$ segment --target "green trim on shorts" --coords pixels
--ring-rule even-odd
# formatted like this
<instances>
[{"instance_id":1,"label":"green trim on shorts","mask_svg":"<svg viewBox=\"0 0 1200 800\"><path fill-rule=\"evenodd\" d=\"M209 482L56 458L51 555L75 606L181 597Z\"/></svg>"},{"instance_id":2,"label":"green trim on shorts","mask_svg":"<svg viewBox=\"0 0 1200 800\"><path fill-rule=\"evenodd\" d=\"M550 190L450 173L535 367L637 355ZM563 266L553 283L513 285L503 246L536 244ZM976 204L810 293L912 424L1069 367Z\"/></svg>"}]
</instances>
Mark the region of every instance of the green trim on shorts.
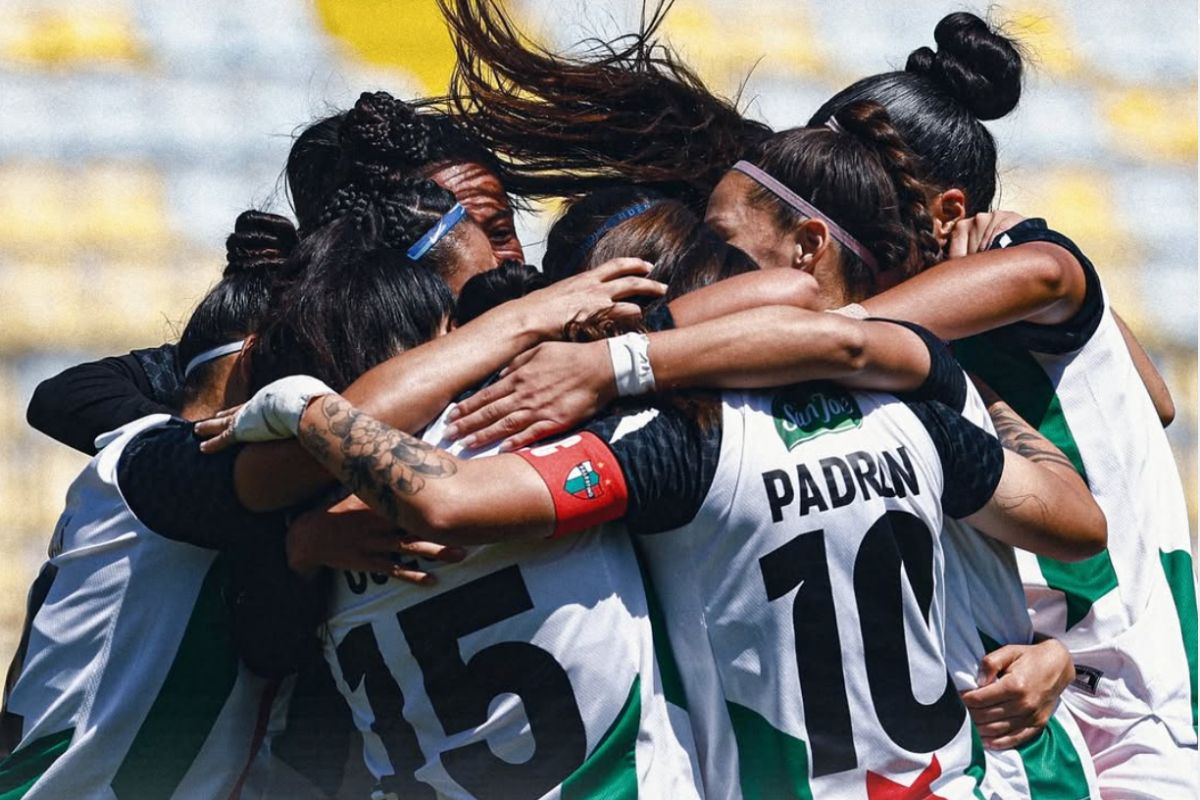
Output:
<instances>
[{"instance_id":1,"label":"green trim on shorts","mask_svg":"<svg viewBox=\"0 0 1200 800\"><path fill-rule=\"evenodd\" d=\"M1167 552L1160 551L1160 560L1173 598L1179 621L1183 645L1188 664L1190 681L1191 711L1193 730L1197 730L1198 713L1197 698L1197 683L1198 677L1197 658L1198 636L1196 589L1191 554L1185 550L1175 550Z\"/></svg>"}]
</instances>

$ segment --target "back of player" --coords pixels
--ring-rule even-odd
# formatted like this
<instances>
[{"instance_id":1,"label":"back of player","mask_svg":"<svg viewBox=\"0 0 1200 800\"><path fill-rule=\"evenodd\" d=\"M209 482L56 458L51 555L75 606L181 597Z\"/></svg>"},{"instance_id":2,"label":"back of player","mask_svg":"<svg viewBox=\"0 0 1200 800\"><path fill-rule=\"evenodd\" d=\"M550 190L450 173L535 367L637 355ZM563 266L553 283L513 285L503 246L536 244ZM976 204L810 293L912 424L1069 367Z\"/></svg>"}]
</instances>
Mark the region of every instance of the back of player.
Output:
<instances>
[{"instance_id":1,"label":"back of player","mask_svg":"<svg viewBox=\"0 0 1200 800\"><path fill-rule=\"evenodd\" d=\"M1183 772L1194 775L1197 719L1196 604L1186 507L1175 462L1150 399L1144 391L1093 266L1069 239L1049 229L1039 220L1027 220L1000 237L997 247L1044 241L1066 248L1083 267L1087 282L1084 305L1072 320L1052 327L1021 323L955 345L963 363L986 379L1026 419L1069 456L1109 519L1109 547L1103 554L1073 565L1021 553L1020 565L1036 630L1064 641L1075 658L1078 679L1063 696L1082 723L1100 773L1146 750L1180 748L1185 761L1152 770L1157 774ZM1122 755L1119 749L1105 756L1111 740L1125 736L1135 726L1144 727L1147 738Z\"/></svg>"},{"instance_id":2,"label":"back of player","mask_svg":"<svg viewBox=\"0 0 1200 800\"><path fill-rule=\"evenodd\" d=\"M43 604L31 617L23 669L10 695L7 711L21 718L21 744L0 766L0 795L33 799L138 797L209 798L230 796L248 767L266 684L241 666L233 647L224 596L227 562L215 551L164 537L144 526L127 506L117 482L118 462L127 444L142 431L169 423L166 414L142 418L108 435L108 442L70 487L66 506L52 540L48 567L54 576Z\"/></svg>"},{"instance_id":3,"label":"back of player","mask_svg":"<svg viewBox=\"0 0 1200 800\"><path fill-rule=\"evenodd\" d=\"M977 688L981 660L988 653L1008 644L1027 645L1034 640L1034 629L1027 611L1015 548L982 533L965 522L946 517L942 537L945 554L948 595L962 598L970 613L960 613L961 607L952 608L947 616L946 653L948 669L960 692ZM1071 800L1099 796L1091 758L1076 722L1065 703L1059 702L1048 724L1034 739L1016 748L1001 750L986 748L987 771L982 789L986 797L1024 797L1033 800ZM969 422L993 434L995 430L983 400L969 381L962 414Z\"/></svg>"},{"instance_id":4,"label":"back of player","mask_svg":"<svg viewBox=\"0 0 1200 800\"><path fill-rule=\"evenodd\" d=\"M911 792L949 798L974 797L984 770L983 754L947 669L943 645L947 610L956 611L967 598L947 598L941 535L943 513L970 514L987 501L986 477L943 476L941 455L930 435L945 437L940 423L923 424L924 416L954 413L937 403L906 405L887 395L851 393L819 383L774 392L724 396L719 459L711 486L691 524L662 537L644 536L655 586L663 596L672 642L684 663L701 630L716 667L715 686L723 697L724 709L697 709L715 682L704 669L683 671L710 797L868 798Z\"/></svg>"},{"instance_id":5,"label":"back of player","mask_svg":"<svg viewBox=\"0 0 1200 800\"><path fill-rule=\"evenodd\" d=\"M366 765L380 782L381 798L574 798L699 797L690 732L671 721L656 658L644 585L627 532L597 529L553 543L538 541L473 548L463 563L422 565L437 570L438 583L430 589L363 573L339 573L326 636L326 658L364 736ZM573 490L583 493L601 491L582 464ZM446 423L444 414L425 434L426 441L439 443Z\"/></svg>"}]
</instances>

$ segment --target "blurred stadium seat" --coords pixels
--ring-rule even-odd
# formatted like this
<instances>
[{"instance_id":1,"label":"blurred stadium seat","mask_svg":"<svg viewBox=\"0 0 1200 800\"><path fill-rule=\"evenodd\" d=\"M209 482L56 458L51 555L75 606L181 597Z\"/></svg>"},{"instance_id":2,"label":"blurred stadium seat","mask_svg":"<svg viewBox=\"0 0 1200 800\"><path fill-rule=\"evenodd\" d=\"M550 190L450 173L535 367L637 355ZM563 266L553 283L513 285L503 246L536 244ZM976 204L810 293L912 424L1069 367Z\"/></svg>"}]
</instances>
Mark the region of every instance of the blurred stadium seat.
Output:
<instances>
[{"instance_id":1,"label":"blurred stadium seat","mask_svg":"<svg viewBox=\"0 0 1200 800\"><path fill-rule=\"evenodd\" d=\"M23 412L36 382L80 359L163 342L221 270L224 238L236 214L247 207L287 208L277 183L292 133L308 121L380 85L402 95L442 91L454 59L449 40L431 0L212 0L203 4L154 0L0 0L0 256L0 526L5 532L0 578L0 659L15 645L24 593L41 560L67 485L84 460L26 428ZM1002 201L1006 207L1051 219L1092 253L1118 307L1150 347L1174 392L1180 416L1170 430L1195 514L1196 446L1196 57L1197 15L1194 3L1157 3L1152 10L1126 0L1017 1L995 7L973 0L967 6L1003 21L1028 44L1034 63L1019 111L992 125L1001 146ZM858 76L903 65L910 50L932 42L933 25L963 2L842 0L677 0L664 31L707 80L730 96L740 89L750 112L779 127L802 124L825 97ZM567 48L588 35L613 36L635 24L642 0L509 0L514 13L551 47ZM555 206L518 220L531 262L540 260L542 235Z\"/></svg>"}]
</instances>

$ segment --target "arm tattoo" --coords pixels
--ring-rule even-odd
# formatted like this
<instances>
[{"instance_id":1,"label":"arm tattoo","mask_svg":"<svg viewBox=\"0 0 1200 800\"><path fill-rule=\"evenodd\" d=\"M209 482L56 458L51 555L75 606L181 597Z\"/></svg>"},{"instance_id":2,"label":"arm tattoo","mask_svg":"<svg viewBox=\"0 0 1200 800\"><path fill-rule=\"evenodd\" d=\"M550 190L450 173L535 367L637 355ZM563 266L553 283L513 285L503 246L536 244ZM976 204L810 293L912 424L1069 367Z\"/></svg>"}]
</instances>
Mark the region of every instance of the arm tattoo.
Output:
<instances>
[{"instance_id":1,"label":"arm tattoo","mask_svg":"<svg viewBox=\"0 0 1200 800\"><path fill-rule=\"evenodd\" d=\"M1003 447L1033 462L1059 466L1074 470L1074 466L1062 452L1021 418L1008 405L1001 403L995 403L988 407L998 436Z\"/></svg>"},{"instance_id":2,"label":"arm tattoo","mask_svg":"<svg viewBox=\"0 0 1200 800\"><path fill-rule=\"evenodd\" d=\"M426 480L452 476L457 470L455 459L440 450L364 414L336 394L319 398L320 422L303 425L300 431L301 443L326 467L332 469L347 486L357 494L375 498L392 519L397 519L401 508L398 495L415 495L424 488Z\"/></svg>"}]
</instances>

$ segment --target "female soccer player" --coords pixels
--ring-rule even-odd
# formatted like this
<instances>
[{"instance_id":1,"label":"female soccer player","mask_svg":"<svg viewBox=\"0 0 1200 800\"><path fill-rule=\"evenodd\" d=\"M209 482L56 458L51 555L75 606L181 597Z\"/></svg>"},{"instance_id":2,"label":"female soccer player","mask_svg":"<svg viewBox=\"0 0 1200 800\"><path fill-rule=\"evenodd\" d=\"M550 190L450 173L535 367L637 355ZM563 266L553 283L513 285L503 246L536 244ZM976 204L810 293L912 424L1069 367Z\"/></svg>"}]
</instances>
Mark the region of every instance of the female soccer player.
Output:
<instances>
[{"instance_id":1,"label":"female soccer player","mask_svg":"<svg viewBox=\"0 0 1200 800\"><path fill-rule=\"evenodd\" d=\"M684 528L655 570L671 589L665 618L674 646L694 655L681 677L688 694L699 698L718 690L729 705L692 720L699 736L705 788L714 797L734 793L739 773L743 792L812 792L815 797L858 797L899 780L946 797L971 797L983 766L972 761L971 726L946 673L939 641L946 611L939 531L942 511L968 515L1012 541L1066 557L1083 557L1103 546L1103 518L1068 463L1048 451L1028 450L1040 463L1002 455L998 442L936 403L902 404L876 396L856 395L813 385L775 393L729 397L717 416L652 410L598 422L585 433L514 455L464 462L369 418L333 394L309 404L311 397L276 383L237 414L233 430L298 432L304 446L368 502L411 531L467 544L569 533L620 516L642 534ZM908 690L900 690L885 668L888 655L906 651L905 629L928 664L909 676ZM867 643L867 664L838 644L839 616L855 621ZM427 649L403 610L398 625L424 672L426 692L441 684L416 648ZM1016 502L1023 475L1051 493L1047 504ZM796 597L795 630L789 603L771 603L804 584L804 614ZM833 597L830 585L856 585L856 595ZM766 597L751 578L761 562ZM797 679L806 703L787 702L793 691ZM441 623L431 618L420 627L427 638ZM809 647L829 649L822 659L809 659ZM901 587L901 569L908 573L912 597ZM932 706L912 698L936 696ZM1052 521L1049 507L1065 514ZM790 575L807 563L808 573Z\"/></svg>"},{"instance_id":2,"label":"female soccer player","mask_svg":"<svg viewBox=\"0 0 1200 800\"><path fill-rule=\"evenodd\" d=\"M524 258L513 224L513 212L503 184L503 167L451 116L414 104L403 103L385 92L364 93L351 110L316 121L298 136L289 154L285 171L288 191L302 234L314 224L334 191L346 182L370 176L388 182L410 177L428 178L452 193L487 236L493 257L463 265L461 273L444 275L454 292L474 274L506 259ZM31 399L26 418L34 428L83 453L94 454L96 436L151 413L170 413L181 382L183 365L171 344L76 366L39 384Z\"/></svg>"},{"instance_id":3,"label":"female soccer player","mask_svg":"<svg viewBox=\"0 0 1200 800\"><path fill-rule=\"evenodd\" d=\"M100 443L101 450L72 485L40 580L42 601L31 609L23 650L15 661L20 673L7 699L6 717L19 725L16 748L0 765L0 794L30 798L129 796L223 797L236 793L248 776L258 744L256 721L269 705L273 687L244 668L236 655L225 603L231 557L240 537L283 530L281 517L251 515L240 508L228 482L182 479L169 467L179 452L195 446L189 421L202 418L246 394L246 370L240 354L267 308L273 276L296 239L290 223L274 215L245 212L227 242L229 258L221 281L194 310L177 346L186 366L178 417L154 413L111 432ZM172 511L191 502L222 518L222 526L205 525Z\"/></svg>"}]
</instances>

